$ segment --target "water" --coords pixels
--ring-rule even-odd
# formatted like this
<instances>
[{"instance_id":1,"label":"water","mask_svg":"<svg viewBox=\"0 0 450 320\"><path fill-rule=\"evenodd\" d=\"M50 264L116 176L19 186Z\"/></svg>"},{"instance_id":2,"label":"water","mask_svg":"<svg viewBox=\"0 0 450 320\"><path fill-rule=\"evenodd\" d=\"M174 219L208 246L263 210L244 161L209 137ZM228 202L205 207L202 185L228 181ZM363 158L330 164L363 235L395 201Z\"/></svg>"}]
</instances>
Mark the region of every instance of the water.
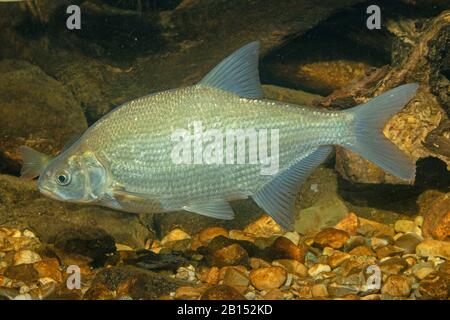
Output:
<instances>
[{"instance_id":1,"label":"water","mask_svg":"<svg viewBox=\"0 0 450 320\"><path fill-rule=\"evenodd\" d=\"M307 1L215 2L203 1L78 1L74 8L68 0L0 3L0 187L0 298L42 299L68 297L72 299L193 299L218 297L222 299L380 299L448 299L449 241L450 144L448 133L449 95L449 61L448 4L435 0L433 6L420 3L414 5L400 1L380 3L381 29L369 29L367 8L371 3L354 0L317 4ZM101 117L125 102L155 92L195 84L222 59L243 45L254 40L261 40L260 71L265 97L280 101L333 110L350 108L403 83L418 82L420 87L412 102L387 123L383 133L418 164L415 182L401 181L360 157L338 147L329 159L315 170L299 191L296 201L294 231L286 233L251 200L232 201L235 220L219 220L185 212L165 214L132 214L105 208L64 203L50 199L39 193L35 182L18 178L22 162L17 147L26 145L53 157ZM2 275L12 280L2 282Z\"/></svg>"}]
</instances>

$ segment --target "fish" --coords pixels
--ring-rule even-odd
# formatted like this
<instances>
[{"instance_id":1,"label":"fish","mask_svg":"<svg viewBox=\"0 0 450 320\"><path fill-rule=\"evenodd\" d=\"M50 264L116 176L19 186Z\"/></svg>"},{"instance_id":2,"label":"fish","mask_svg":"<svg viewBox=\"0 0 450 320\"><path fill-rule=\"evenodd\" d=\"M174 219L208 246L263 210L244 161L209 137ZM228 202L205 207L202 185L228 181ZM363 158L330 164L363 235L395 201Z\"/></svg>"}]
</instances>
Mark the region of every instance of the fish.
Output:
<instances>
[{"instance_id":1,"label":"fish","mask_svg":"<svg viewBox=\"0 0 450 320\"><path fill-rule=\"evenodd\" d=\"M284 229L292 231L294 220L294 202L300 186L317 167L326 160L336 144L362 156L392 175L405 180L413 180L415 176L415 163L383 134L382 130L386 122L412 99L418 87L415 83L404 84L379 95L365 103L349 109L336 111L264 99L258 69L260 43L256 41L247 44L224 59L199 82L193 85L155 93L127 102L106 114L91 126L72 144L52 159L26 146L19 147L23 158L22 176L29 179L37 176L40 193L60 201L106 206L117 210L134 213L163 213L183 211L226 220L234 219L234 211L230 203L236 200L251 198ZM208 147L201 134L205 132L225 133L230 130L253 129L259 133L266 131L257 138L268 143L256 146L261 150L265 148L270 157L257 156L256 161L250 161L252 148L250 141L251 135L245 137L244 144L210 140L217 149L211 148L207 154L204 149L174 153L185 133L191 134L184 146ZM216 158L216 162L195 161L208 154ZM249 153L242 162L236 161L240 151ZM220 155L229 156L230 162L220 162ZM274 163L272 173L262 171ZM182 156L182 161L173 154Z\"/></svg>"}]
</instances>

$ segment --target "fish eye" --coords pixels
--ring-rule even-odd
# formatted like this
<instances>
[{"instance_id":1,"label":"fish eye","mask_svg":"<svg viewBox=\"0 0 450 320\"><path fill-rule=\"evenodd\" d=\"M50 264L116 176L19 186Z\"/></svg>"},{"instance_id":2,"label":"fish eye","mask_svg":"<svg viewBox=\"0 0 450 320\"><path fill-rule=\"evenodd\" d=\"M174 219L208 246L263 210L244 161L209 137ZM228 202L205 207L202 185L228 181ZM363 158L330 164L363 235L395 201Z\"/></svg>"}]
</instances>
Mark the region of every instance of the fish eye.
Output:
<instances>
[{"instance_id":1,"label":"fish eye","mask_svg":"<svg viewBox=\"0 0 450 320\"><path fill-rule=\"evenodd\" d=\"M67 172L61 172L56 175L56 181L59 185L64 186L68 185L69 184L71 179L70 178L70 174Z\"/></svg>"}]
</instances>

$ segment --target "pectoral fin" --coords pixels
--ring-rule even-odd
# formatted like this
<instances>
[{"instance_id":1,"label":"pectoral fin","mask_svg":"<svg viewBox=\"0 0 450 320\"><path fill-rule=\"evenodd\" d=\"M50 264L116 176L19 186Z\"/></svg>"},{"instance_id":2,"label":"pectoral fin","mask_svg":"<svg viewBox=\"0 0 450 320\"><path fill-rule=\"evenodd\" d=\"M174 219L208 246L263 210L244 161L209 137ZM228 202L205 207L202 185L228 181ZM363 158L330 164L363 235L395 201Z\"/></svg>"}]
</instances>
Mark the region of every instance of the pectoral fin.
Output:
<instances>
[{"instance_id":1,"label":"pectoral fin","mask_svg":"<svg viewBox=\"0 0 450 320\"><path fill-rule=\"evenodd\" d=\"M279 224L284 228L288 230L292 230L294 219L293 212L295 197L301 184L305 182L308 177L318 165L324 161L332 150L332 146L321 146L305 157L299 160L268 183L252 197L257 204Z\"/></svg>"},{"instance_id":2,"label":"pectoral fin","mask_svg":"<svg viewBox=\"0 0 450 320\"><path fill-rule=\"evenodd\" d=\"M234 217L234 212L232 208L229 203L224 200L213 200L206 202L195 202L190 204L183 207L184 210L198 214L218 219L228 220L232 220Z\"/></svg>"},{"instance_id":3,"label":"pectoral fin","mask_svg":"<svg viewBox=\"0 0 450 320\"><path fill-rule=\"evenodd\" d=\"M52 158L31 148L26 146L19 146L19 152L21 153L23 164L21 171L21 178L28 179L32 179L39 176L43 171Z\"/></svg>"}]
</instances>

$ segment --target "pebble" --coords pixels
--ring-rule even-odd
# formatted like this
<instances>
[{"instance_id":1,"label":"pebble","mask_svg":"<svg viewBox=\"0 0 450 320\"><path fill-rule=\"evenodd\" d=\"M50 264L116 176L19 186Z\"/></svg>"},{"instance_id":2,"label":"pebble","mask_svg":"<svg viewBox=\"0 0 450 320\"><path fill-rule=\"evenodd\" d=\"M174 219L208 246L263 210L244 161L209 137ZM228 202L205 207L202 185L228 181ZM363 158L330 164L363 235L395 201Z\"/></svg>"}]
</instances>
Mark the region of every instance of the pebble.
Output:
<instances>
[{"instance_id":1,"label":"pebble","mask_svg":"<svg viewBox=\"0 0 450 320\"><path fill-rule=\"evenodd\" d=\"M267 300L283 300L285 295L280 289L271 289L264 295L264 299Z\"/></svg>"},{"instance_id":2,"label":"pebble","mask_svg":"<svg viewBox=\"0 0 450 320\"><path fill-rule=\"evenodd\" d=\"M258 258L251 257L250 259L249 257L249 262L250 266L252 269L256 269L264 267L270 267L271 265L270 263L262 259Z\"/></svg>"},{"instance_id":3,"label":"pebble","mask_svg":"<svg viewBox=\"0 0 450 320\"><path fill-rule=\"evenodd\" d=\"M417 245L424 239L415 233L407 233L399 237L395 242L395 246L403 249L403 252L406 254L411 253L415 253Z\"/></svg>"},{"instance_id":4,"label":"pebble","mask_svg":"<svg viewBox=\"0 0 450 320\"><path fill-rule=\"evenodd\" d=\"M253 243L255 243L255 241L254 237L251 236L240 230L231 230L230 229L229 234L230 239L246 241Z\"/></svg>"},{"instance_id":5,"label":"pebble","mask_svg":"<svg viewBox=\"0 0 450 320\"><path fill-rule=\"evenodd\" d=\"M62 282L63 281L63 277L60 270L60 266L58 260L55 258L46 258L42 260L34 263L33 265L34 269L38 272L40 278L50 278L58 282Z\"/></svg>"},{"instance_id":6,"label":"pebble","mask_svg":"<svg viewBox=\"0 0 450 320\"><path fill-rule=\"evenodd\" d=\"M327 263L329 264L332 269L333 269L339 266L345 261L349 259L351 257L350 254L343 252L339 251L335 251L328 259Z\"/></svg>"},{"instance_id":7,"label":"pebble","mask_svg":"<svg viewBox=\"0 0 450 320\"><path fill-rule=\"evenodd\" d=\"M305 265L296 260L290 259L277 259L279 260L274 260L272 263L273 266L278 266L284 268L287 272L292 274L296 274L300 276L307 276L308 274L308 270Z\"/></svg>"},{"instance_id":8,"label":"pebble","mask_svg":"<svg viewBox=\"0 0 450 320\"><path fill-rule=\"evenodd\" d=\"M392 275L388 276L383 285L381 291L384 294L395 297L408 297L411 291L411 288L409 279L405 276L401 275Z\"/></svg>"},{"instance_id":9,"label":"pebble","mask_svg":"<svg viewBox=\"0 0 450 320\"><path fill-rule=\"evenodd\" d=\"M362 245L363 246L358 246L353 249L349 252L350 255L361 256L371 256L376 257L376 255L374 251L370 248L366 246Z\"/></svg>"},{"instance_id":10,"label":"pebble","mask_svg":"<svg viewBox=\"0 0 450 320\"><path fill-rule=\"evenodd\" d=\"M336 224L334 228L337 229L342 230L346 232L350 235L356 235L359 224L358 217L353 213L348 213L342 220Z\"/></svg>"},{"instance_id":11,"label":"pebble","mask_svg":"<svg viewBox=\"0 0 450 320\"><path fill-rule=\"evenodd\" d=\"M171 242L184 240L189 239L191 239L191 236L187 233L181 229L177 228L176 228L172 230L161 240L161 245L164 246L168 243ZM207 241L201 240L202 241L206 242Z\"/></svg>"},{"instance_id":12,"label":"pebble","mask_svg":"<svg viewBox=\"0 0 450 320\"><path fill-rule=\"evenodd\" d=\"M327 297L329 296L327 288L325 284L316 284L312 286L311 291L313 297L318 298Z\"/></svg>"},{"instance_id":13,"label":"pebble","mask_svg":"<svg viewBox=\"0 0 450 320\"><path fill-rule=\"evenodd\" d=\"M391 257L393 256L402 254L404 250L403 249L392 245L388 245L388 246L383 247L376 250L376 256L380 259L387 257Z\"/></svg>"},{"instance_id":14,"label":"pebble","mask_svg":"<svg viewBox=\"0 0 450 320\"><path fill-rule=\"evenodd\" d=\"M325 272L330 272L331 270L330 266L326 264L316 264L314 265L308 269L308 273L311 277L315 277L319 275L320 273Z\"/></svg>"},{"instance_id":15,"label":"pebble","mask_svg":"<svg viewBox=\"0 0 450 320\"><path fill-rule=\"evenodd\" d=\"M360 228L367 224L371 226L375 231L375 236L386 235L392 236L392 238L395 234L395 230L391 226L377 222L372 220L366 219L359 217Z\"/></svg>"},{"instance_id":16,"label":"pebble","mask_svg":"<svg viewBox=\"0 0 450 320\"><path fill-rule=\"evenodd\" d=\"M273 259L292 259L296 260L300 262L305 262L306 247L302 245L296 246L292 241L285 237L278 237L270 247L269 246L268 252L269 256Z\"/></svg>"},{"instance_id":17,"label":"pebble","mask_svg":"<svg viewBox=\"0 0 450 320\"><path fill-rule=\"evenodd\" d=\"M204 291L200 298L200 300L246 300L246 297L240 293L234 288L230 286L224 285L218 285L210 287Z\"/></svg>"},{"instance_id":18,"label":"pebble","mask_svg":"<svg viewBox=\"0 0 450 320\"><path fill-rule=\"evenodd\" d=\"M215 266L212 267L206 270L201 274L200 279L201 281L212 285L217 284L218 284L219 280L219 268Z\"/></svg>"},{"instance_id":19,"label":"pebble","mask_svg":"<svg viewBox=\"0 0 450 320\"><path fill-rule=\"evenodd\" d=\"M250 280L252 285L259 290L268 290L278 288L284 284L287 278L287 272L281 267L277 267L273 266L275 267L270 267L257 269L250 271Z\"/></svg>"},{"instance_id":20,"label":"pebble","mask_svg":"<svg viewBox=\"0 0 450 320\"><path fill-rule=\"evenodd\" d=\"M394 230L398 233L403 233L414 232L416 225L414 222L415 221L407 220L397 220L394 225Z\"/></svg>"},{"instance_id":21,"label":"pebble","mask_svg":"<svg viewBox=\"0 0 450 320\"><path fill-rule=\"evenodd\" d=\"M250 282L249 278L248 277L245 272L243 272L237 268L229 267L231 268L226 268L226 270L223 279L223 284L235 287L236 288L237 287L238 291L242 291L240 290L243 286L244 291L248 286Z\"/></svg>"},{"instance_id":22,"label":"pebble","mask_svg":"<svg viewBox=\"0 0 450 320\"><path fill-rule=\"evenodd\" d=\"M36 253L30 250L21 250L14 255L14 265L29 264L31 264L41 260L41 257Z\"/></svg>"},{"instance_id":23,"label":"pebble","mask_svg":"<svg viewBox=\"0 0 450 320\"><path fill-rule=\"evenodd\" d=\"M448 298L449 291L450 289L450 285L449 281L441 276L437 275L437 276L430 278L425 279L420 282L418 290L421 295L422 295L424 299L444 299Z\"/></svg>"},{"instance_id":24,"label":"pebble","mask_svg":"<svg viewBox=\"0 0 450 320\"><path fill-rule=\"evenodd\" d=\"M282 232L281 228L269 215L265 215L260 218L254 222L246 226L243 231L256 237L270 237L274 235L281 234Z\"/></svg>"},{"instance_id":25,"label":"pebble","mask_svg":"<svg viewBox=\"0 0 450 320\"><path fill-rule=\"evenodd\" d=\"M190 300L196 300L205 292L206 288L206 286L193 287L189 286L182 286L178 288L177 288L175 292L175 299Z\"/></svg>"},{"instance_id":26,"label":"pebble","mask_svg":"<svg viewBox=\"0 0 450 320\"><path fill-rule=\"evenodd\" d=\"M214 256L217 260L217 265L223 266L224 265L235 265L239 264L244 261L248 260L248 256L247 251L238 244L236 243L224 247L214 252Z\"/></svg>"},{"instance_id":27,"label":"pebble","mask_svg":"<svg viewBox=\"0 0 450 320\"><path fill-rule=\"evenodd\" d=\"M345 231L332 228L326 228L315 235L314 239L314 243L323 248L326 247L330 247L336 249L342 248L349 239L350 235Z\"/></svg>"},{"instance_id":28,"label":"pebble","mask_svg":"<svg viewBox=\"0 0 450 320\"><path fill-rule=\"evenodd\" d=\"M448 241L432 240L425 240L416 246L416 255L424 257L428 257L432 256L441 257L448 260L450 259L450 242Z\"/></svg>"},{"instance_id":29,"label":"pebble","mask_svg":"<svg viewBox=\"0 0 450 320\"><path fill-rule=\"evenodd\" d=\"M450 238L450 193L448 193L443 195L436 199L426 212L424 212L423 219L423 230L425 238L433 238L439 240L444 240Z\"/></svg>"},{"instance_id":30,"label":"pebble","mask_svg":"<svg viewBox=\"0 0 450 320\"><path fill-rule=\"evenodd\" d=\"M290 240L293 244L297 246L299 244L300 240L300 235L296 232L287 232L282 236Z\"/></svg>"},{"instance_id":31,"label":"pebble","mask_svg":"<svg viewBox=\"0 0 450 320\"><path fill-rule=\"evenodd\" d=\"M393 238L388 236L383 236L385 237L371 237L370 242L373 249L376 250L388 245L394 244L394 240Z\"/></svg>"},{"instance_id":32,"label":"pebble","mask_svg":"<svg viewBox=\"0 0 450 320\"><path fill-rule=\"evenodd\" d=\"M435 270L431 264L427 263L421 263L413 266L412 269L413 272L416 277L421 280L425 279L426 277L435 272Z\"/></svg>"},{"instance_id":33,"label":"pebble","mask_svg":"<svg viewBox=\"0 0 450 320\"><path fill-rule=\"evenodd\" d=\"M198 233L198 237L199 241L203 243L207 243L211 241L213 239L218 236L223 236L228 237L229 235L228 231L225 229L221 227L211 227L204 229Z\"/></svg>"}]
</instances>

